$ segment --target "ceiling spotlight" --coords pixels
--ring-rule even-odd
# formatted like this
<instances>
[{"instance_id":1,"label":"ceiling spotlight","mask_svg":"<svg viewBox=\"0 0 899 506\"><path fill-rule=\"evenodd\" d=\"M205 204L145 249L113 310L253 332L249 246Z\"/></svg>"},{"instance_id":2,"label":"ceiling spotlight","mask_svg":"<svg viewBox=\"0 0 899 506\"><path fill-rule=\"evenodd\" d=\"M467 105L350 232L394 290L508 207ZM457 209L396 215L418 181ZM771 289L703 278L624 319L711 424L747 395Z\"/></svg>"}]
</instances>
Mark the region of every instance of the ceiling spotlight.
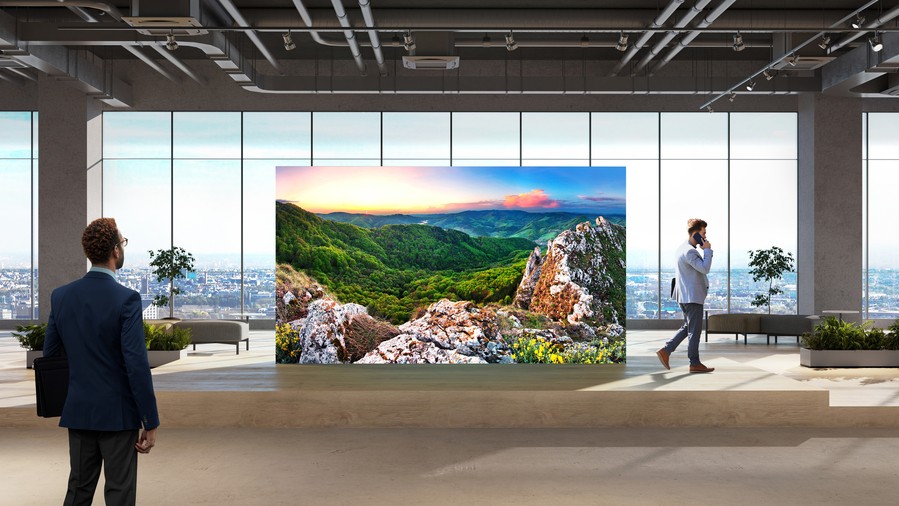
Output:
<instances>
[{"instance_id":1,"label":"ceiling spotlight","mask_svg":"<svg viewBox=\"0 0 899 506\"><path fill-rule=\"evenodd\" d=\"M754 80L750 80L746 85L746 90L752 92L756 85L756 81Z\"/></svg>"},{"instance_id":2,"label":"ceiling spotlight","mask_svg":"<svg viewBox=\"0 0 899 506\"><path fill-rule=\"evenodd\" d=\"M735 100L737 95L733 92L731 92L728 98L729 102L733 103Z\"/></svg>"},{"instance_id":3,"label":"ceiling spotlight","mask_svg":"<svg viewBox=\"0 0 899 506\"><path fill-rule=\"evenodd\" d=\"M827 50L831 42L831 38L829 35L825 34L822 38L821 42L817 45L823 50Z\"/></svg>"},{"instance_id":4,"label":"ceiling spotlight","mask_svg":"<svg viewBox=\"0 0 899 506\"><path fill-rule=\"evenodd\" d=\"M737 52L741 52L745 49L745 45L743 41L742 36L738 33L734 35L733 41L733 50Z\"/></svg>"},{"instance_id":5,"label":"ceiling spotlight","mask_svg":"<svg viewBox=\"0 0 899 506\"><path fill-rule=\"evenodd\" d=\"M764 70L766 71L763 71L763 76L764 76L766 80L770 81L771 80L775 77L776 73L773 69L770 73L768 70Z\"/></svg>"},{"instance_id":6,"label":"ceiling spotlight","mask_svg":"<svg viewBox=\"0 0 899 506\"><path fill-rule=\"evenodd\" d=\"M166 42L165 47L170 51L175 51L179 47L176 41L175 34L171 33L166 36Z\"/></svg>"},{"instance_id":7,"label":"ceiling spotlight","mask_svg":"<svg viewBox=\"0 0 899 506\"><path fill-rule=\"evenodd\" d=\"M589 38L585 35L581 37L580 42L580 46L584 48L590 47L589 46Z\"/></svg>"},{"instance_id":8,"label":"ceiling spotlight","mask_svg":"<svg viewBox=\"0 0 899 506\"><path fill-rule=\"evenodd\" d=\"M628 35L622 32L619 37L619 39L615 47L617 51L623 52L627 50L628 44Z\"/></svg>"},{"instance_id":9,"label":"ceiling spotlight","mask_svg":"<svg viewBox=\"0 0 899 506\"><path fill-rule=\"evenodd\" d=\"M712 113L714 112L714 110L711 106L710 104L708 107L707 105L707 112Z\"/></svg>"},{"instance_id":10,"label":"ceiling spotlight","mask_svg":"<svg viewBox=\"0 0 899 506\"><path fill-rule=\"evenodd\" d=\"M284 49L288 51L295 50L296 46L292 39L290 32L289 31L281 36L283 40Z\"/></svg>"},{"instance_id":11,"label":"ceiling spotlight","mask_svg":"<svg viewBox=\"0 0 899 506\"><path fill-rule=\"evenodd\" d=\"M416 45L413 37L411 32L407 32L404 36L404 49L408 52L414 51L416 49Z\"/></svg>"},{"instance_id":12,"label":"ceiling spotlight","mask_svg":"<svg viewBox=\"0 0 899 506\"><path fill-rule=\"evenodd\" d=\"M856 16L855 20L851 22L850 26L854 29L859 29L862 27L865 22L865 17L863 17L859 12Z\"/></svg>"},{"instance_id":13,"label":"ceiling spotlight","mask_svg":"<svg viewBox=\"0 0 899 506\"><path fill-rule=\"evenodd\" d=\"M487 36L485 33L485 35L482 39L482 45L485 47L491 47L492 45L492 41L488 34Z\"/></svg>"},{"instance_id":14,"label":"ceiling spotlight","mask_svg":"<svg viewBox=\"0 0 899 506\"><path fill-rule=\"evenodd\" d=\"M391 40L391 46L396 47L400 47L400 40L398 36L399 35L394 34Z\"/></svg>"},{"instance_id":15,"label":"ceiling spotlight","mask_svg":"<svg viewBox=\"0 0 899 506\"><path fill-rule=\"evenodd\" d=\"M795 67L797 64L799 60L799 56L795 55L796 54L791 54L787 59L787 63L791 66Z\"/></svg>"},{"instance_id":16,"label":"ceiling spotlight","mask_svg":"<svg viewBox=\"0 0 899 506\"><path fill-rule=\"evenodd\" d=\"M512 33L511 32L505 36L506 45L506 49L511 52L517 50L519 46L518 45L516 41L515 41Z\"/></svg>"},{"instance_id":17,"label":"ceiling spotlight","mask_svg":"<svg viewBox=\"0 0 899 506\"><path fill-rule=\"evenodd\" d=\"M880 36L875 33L875 35L869 38L868 41L871 47L874 52L880 52L883 48L883 44Z\"/></svg>"}]
</instances>

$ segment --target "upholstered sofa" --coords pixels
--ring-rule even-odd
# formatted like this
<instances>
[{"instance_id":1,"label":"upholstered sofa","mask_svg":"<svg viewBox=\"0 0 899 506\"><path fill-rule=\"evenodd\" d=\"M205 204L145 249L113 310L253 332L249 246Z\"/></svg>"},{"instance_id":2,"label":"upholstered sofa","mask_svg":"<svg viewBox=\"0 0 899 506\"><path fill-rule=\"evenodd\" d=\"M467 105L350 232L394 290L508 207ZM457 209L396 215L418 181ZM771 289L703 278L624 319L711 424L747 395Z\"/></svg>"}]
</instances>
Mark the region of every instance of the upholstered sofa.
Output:
<instances>
[{"instance_id":1,"label":"upholstered sofa","mask_svg":"<svg viewBox=\"0 0 899 506\"><path fill-rule=\"evenodd\" d=\"M249 347L249 324L243 321L217 320L145 320L148 324L159 325L165 325L170 324L182 328L191 329L191 343L196 351L196 344L208 344L212 343L225 344L234 344L238 355L241 342L245 342L247 351Z\"/></svg>"},{"instance_id":2,"label":"upholstered sofa","mask_svg":"<svg viewBox=\"0 0 899 506\"><path fill-rule=\"evenodd\" d=\"M746 345L748 335L753 334L765 335L769 345L771 337L775 337L775 344L779 336L795 336L798 342L800 337L803 333L812 331L817 319L816 317L807 315L779 315L734 313L730 314L710 314L706 313L706 332L705 339L707 343L709 334L734 334L737 340L741 334Z\"/></svg>"}]
</instances>

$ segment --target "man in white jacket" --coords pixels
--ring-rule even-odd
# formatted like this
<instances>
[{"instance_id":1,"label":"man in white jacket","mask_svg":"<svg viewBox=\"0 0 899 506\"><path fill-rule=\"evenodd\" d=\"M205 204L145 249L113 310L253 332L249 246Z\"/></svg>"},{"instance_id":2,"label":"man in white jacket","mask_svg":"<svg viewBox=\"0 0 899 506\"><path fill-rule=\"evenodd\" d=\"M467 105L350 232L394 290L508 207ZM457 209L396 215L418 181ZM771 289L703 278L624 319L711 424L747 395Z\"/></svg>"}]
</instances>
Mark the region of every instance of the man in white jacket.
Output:
<instances>
[{"instance_id":1,"label":"man in white jacket","mask_svg":"<svg viewBox=\"0 0 899 506\"><path fill-rule=\"evenodd\" d=\"M685 323L672 338L667 341L664 347L656 352L661 363L666 369L670 369L669 358L683 340L688 337L688 356L690 363L689 373L708 373L714 370L702 364L699 357L699 342L702 329L703 307L708 291L709 284L707 275L711 268L713 253L711 243L706 240L706 222L700 219L689 219L688 224L688 239L677 249L675 296L684 314ZM702 249L702 254L697 250L697 246Z\"/></svg>"}]
</instances>

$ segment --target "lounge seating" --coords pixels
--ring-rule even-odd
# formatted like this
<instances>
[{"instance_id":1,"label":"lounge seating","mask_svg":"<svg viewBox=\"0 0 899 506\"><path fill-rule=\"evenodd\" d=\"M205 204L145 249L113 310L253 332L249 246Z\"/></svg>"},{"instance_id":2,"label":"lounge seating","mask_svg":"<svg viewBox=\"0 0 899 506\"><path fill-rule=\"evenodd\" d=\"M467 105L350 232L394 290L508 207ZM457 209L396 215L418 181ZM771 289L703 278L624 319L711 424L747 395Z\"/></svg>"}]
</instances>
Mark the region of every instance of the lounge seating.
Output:
<instances>
[{"instance_id":1,"label":"lounge seating","mask_svg":"<svg viewBox=\"0 0 899 506\"><path fill-rule=\"evenodd\" d=\"M778 315L756 314L714 314L710 315L706 314L706 332L705 339L707 343L709 334L734 334L737 340L742 333L746 345L748 334L765 334L769 345L773 336L776 344L778 336L795 336L798 342L801 335L812 330L816 320L811 318L807 315Z\"/></svg>"},{"instance_id":2,"label":"lounge seating","mask_svg":"<svg viewBox=\"0 0 899 506\"><path fill-rule=\"evenodd\" d=\"M214 343L235 345L237 354L239 354L240 343L245 341L247 351L249 347L249 323L240 321L220 320L183 320L172 322L172 320L146 320L147 323L158 325L172 324L178 327L191 329L191 343L196 351L196 344L207 344Z\"/></svg>"}]
</instances>

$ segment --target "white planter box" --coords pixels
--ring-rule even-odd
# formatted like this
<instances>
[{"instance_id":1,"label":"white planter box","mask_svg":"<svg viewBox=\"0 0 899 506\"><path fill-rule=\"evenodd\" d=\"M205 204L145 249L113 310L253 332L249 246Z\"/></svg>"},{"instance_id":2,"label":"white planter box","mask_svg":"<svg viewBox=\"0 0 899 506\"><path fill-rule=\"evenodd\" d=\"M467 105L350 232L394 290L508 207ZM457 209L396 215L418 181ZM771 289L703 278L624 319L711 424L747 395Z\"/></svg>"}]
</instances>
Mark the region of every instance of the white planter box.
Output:
<instances>
[{"instance_id":1,"label":"white planter box","mask_svg":"<svg viewBox=\"0 0 899 506\"><path fill-rule=\"evenodd\" d=\"M26 366L29 370L33 368L33 363L35 359L43 356L43 352L39 350L38 351L28 350L26 353Z\"/></svg>"},{"instance_id":2,"label":"white planter box","mask_svg":"<svg viewBox=\"0 0 899 506\"><path fill-rule=\"evenodd\" d=\"M148 350L148 356L150 367L153 368L172 362L179 360L181 357L182 350L161 351L155 350Z\"/></svg>"},{"instance_id":3,"label":"white planter box","mask_svg":"<svg viewBox=\"0 0 899 506\"><path fill-rule=\"evenodd\" d=\"M899 367L899 350L813 350L800 348L800 365L808 367Z\"/></svg>"}]
</instances>

